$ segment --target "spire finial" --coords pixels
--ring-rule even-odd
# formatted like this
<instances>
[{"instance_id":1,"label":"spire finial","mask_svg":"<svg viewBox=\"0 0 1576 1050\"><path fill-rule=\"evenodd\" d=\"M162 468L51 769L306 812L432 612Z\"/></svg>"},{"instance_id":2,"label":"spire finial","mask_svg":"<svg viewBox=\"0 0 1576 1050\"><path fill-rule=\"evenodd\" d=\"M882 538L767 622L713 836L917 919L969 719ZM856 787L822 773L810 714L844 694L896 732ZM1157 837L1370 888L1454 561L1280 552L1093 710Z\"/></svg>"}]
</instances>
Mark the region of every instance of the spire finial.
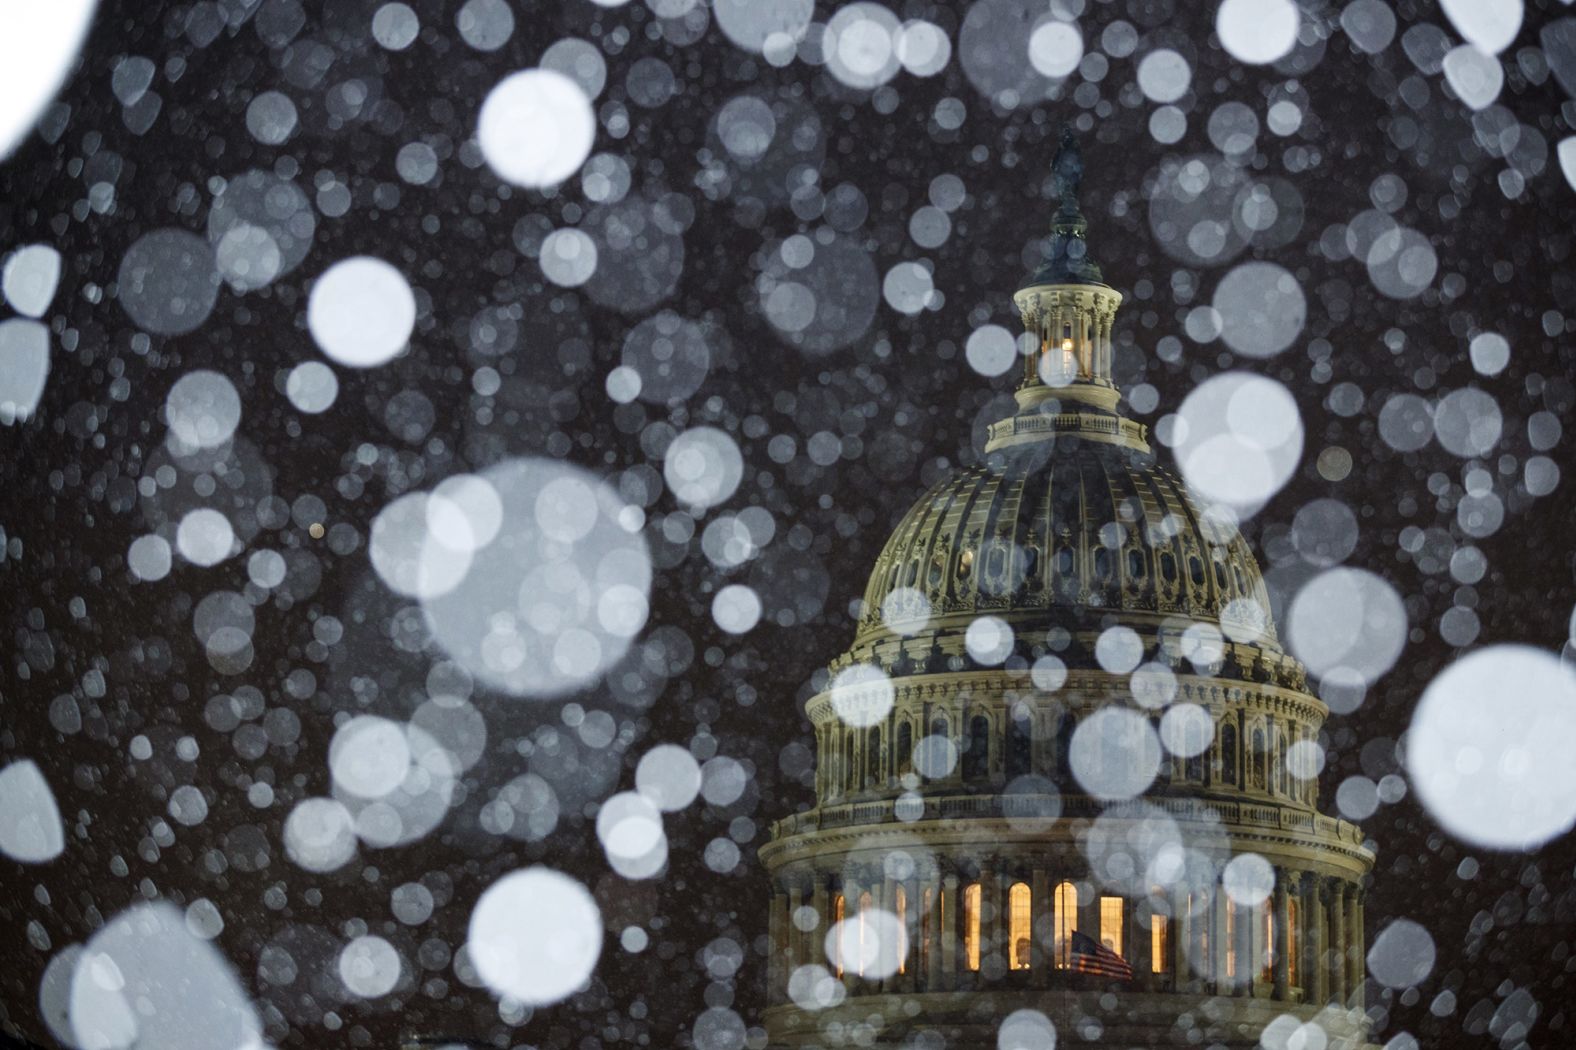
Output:
<instances>
[{"instance_id":1,"label":"spire finial","mask_svg":"<svg viewBox=\"0 0 1576 1050\"><path fill-rule=\"evenodd\" d=\"M1078 212L1077 198L1084 170L1080 150L1075 133L1070 125L1064 124L1061 131L1060 147L1053 161L1052 167L1055 178L1057 192L1061 202L1061 211Z\"/></svg>"},{"instance_id":2,"label":"spire finial","mask_svg":"<svg viewBox=\"0 0 1576 1050\"><path fill-rule=\"evenodd\" d=\"M1087 241L1087 222L1081 210L1078 196L1084 171L1081 148L1071 124L1062 124L1060 144L1051 164L1054 188L1061 202L1052 219L1050 236L1047 240L1042 262L1024 283L1022 287L1074 283L1104 283L1100 267L1089 257Z\"/></svg>"}]
</instances>

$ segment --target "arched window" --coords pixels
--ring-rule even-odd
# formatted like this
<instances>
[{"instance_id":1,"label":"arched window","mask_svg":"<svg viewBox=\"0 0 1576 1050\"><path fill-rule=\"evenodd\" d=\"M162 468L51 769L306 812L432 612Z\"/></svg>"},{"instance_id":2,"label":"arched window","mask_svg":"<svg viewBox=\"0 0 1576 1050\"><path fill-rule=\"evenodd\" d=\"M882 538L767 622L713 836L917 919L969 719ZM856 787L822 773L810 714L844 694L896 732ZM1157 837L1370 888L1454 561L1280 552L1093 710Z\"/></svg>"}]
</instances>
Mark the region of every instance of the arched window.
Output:
<instances>
[{"instance_id":1,"label":"arched window","mask_svg":"<svg viewBox=\"0 0 1576 1050\"><path fill-rule=\"evenodd\" d=\"M1195 972L1201 977L1207 980L1214 976L1215 968L1211 944L1211 917L1212 891L1190 892L1187 896L1187 909L1190 930L1188 936L1192 939L1191 929L1196 922L1200 928L1197 943L1200 950L1199 958L1192 963Z\"/></svg>"},{"instance_id":2,"label":"arched window","mask_svg":"<svg viewBox=\"0 0 1576 1050\"><path fill-rule=\"evenodd\" d=\"M1054 572L1063 580L1069 580L1074 574L1074 554L1068 547L1062 547L1056 553L1054 560Z\"/></svg>"},{"instance_id":3,"label":"arched window","mask_svg":"<svg viewBox=\"0 0 1576 1050\"><path fill-rule=\"evenodd\" d=\"M1202 587L1205 583L1205 578L1203 565L1200 559L1196 556L1189 559L1189 574L1194 585Z\"/></svg>"},{"instance_id":4,"label":"arched window","mask_svg":"<svg viewBox=\"0 0 1576 1050\"><path fill-rule=\"evenodd\" d=\"M1006 575L1006 553L1005 544L998 542L993 542L987 560L986 574L994 580L999 580Z\"/></svg>"},{"instance_id":5,"label":"arched window","mask_svg":"<svg viewBox=\"0 0 1576 1050\"><path fill-rule=\"evenodd\" d=\"M1029 773L1032 765L1032 723L1027 712L1014 712L1008 721L1008 746L1006 756L1006 775L1008 779Z\"/></svg>"},{"instance_id":6,"label":"arched window","mask_svg":"<svg viewBox=\"0 0 1576 1050\"><path fill-rule=\"evenodd\" d=\"M866 737L866 764L864 782L867 787L877 785L881 779L881 732L879 727L873 727L868 730Z\"/></svg>"},{"instance_id":7,"label":"arched window","mask_svg":"<svg viewBox=\"0 0 1576 1050\"><path fill-rule=\"evenodd\" d=\"M1071 935L1077 928L1077 890L1072 882L1064 880L1056 886L1053 893L1054 953L1055 967L1065 969L1070 966L1071 950Z\"/></svg>"},{"instance_id":8,"label":"arched window","mask_svg":"<svg viewBox=\"0 0 1576 1050\"><path fill-rule=\"evenodd\" d=\"M1161 553L1160 561L1161 573L1167 583L1173 584L1177 583L1177 570L1175 558L1170 552Z\"/></svg>"},{"instance_id":9,"label":"arched window","mask_svg":"<svg viewBox=\"0 0 1576 1050\"><path fill-rule=\"evenodd\" d=\"M1031 912L1032 894L1029 884L1018 881L1010 887L1008 900L1010 968L1016 970L1028 970L1030 966L1032 935L1031 924Z\"/></svg>"},{"instance_id":10,"label":"arched window","mask_svg":"<svg viewBox=\"0 0 1576 1050\"><path fill-rule=\"evenodd\" d=\"M981 950L980 939L980 909L982 894L982 889L978 881L967 885L964 889L962 897L962 909L965 962L968 969L972 971L978 971L980 967Z\"/></svg>"},{"instance_id":11,"label":"arched window","mask_svg":"<svg viewBox=\"0 0 1576 1050\"><path fill-rule=\"evenodd\" d=\"M918 930L918 942L916 946L918 973L922 975L928 974L931 958L931 951L930 947L933 924L939 920L936 913L938 901L931 887L926 887L921 894L921 906L917 924Z\"/></svg>"},{"instance_id":12,"label":"arched window","mask_svg":"<svg viewBox=\"0 0 1576 1050\"><path fill-rule=\"evenodd\" d=\"M1116 954L1125 956L1124 941L1124 899L1119 896L1101 896L1100 901L1100 921L1099 940L1102 945Z\"/></svg>"},{"instance_id":13,"label":"arched window","mask_svg":"<svg viewBox=\"0 0 1576 1050\"><path fill-rule=\"evenodd\" d=\"M1222 778L1225 783L1233 785L1237 784L1237 736L1235 727L1227 725L1222 728L1221 739L1221 754Z\"/></svg>"},{"instance_id":14,"label":"arched window","mask_svg":"<svg viewBox=\"0 0 1576 1050\"><path fill-rule=\"evenodd\" d=\"M1111 574L1111 558L1109 550L1103 546L1096 549L1094 557L1094 571L1096 576L1107 580Z\"/></svg>"},{"instance_id":15,"label":"arched window","mask_svg":"<svg viewBox=\"0 0 1576 1050\"><path fill-rule=\"evenodd\" d=\"M989 766L989 739L990 731L988 719L982 715L977 715L970 720L968 740L963 756L964 776L966 780L982 780L988 776Z\"/></svg>"},{"instance_id":16,"label":"arched window","mask_svg":"<svg viewBox=\"0 0 1576 1050\"><path fill-rule=\"evenodd\" d=\"M1252 735L1251 757L1252 773L1252 786L1262 788L1265 783L1265 738L1262 729L1255 728Z\"/></svg>"},{"instance_id":17,"label":"arched window","mask_svg":"<svg viewBox=\"0 0 1576 1050\"><path fill-rule=\"evenodd\" d=\"M1150 920L1151 958L1151 973L1160 974L1168 972L1170 949L1170 922L1167 916L1152 912ZM1161 892L1160 888L1156 887L1154 892Z\"/></svg>"},{"instance_id":18,"label":"arched window","mask_svg":"<svg viewBox=\"0 0 1576 1050\"><path fill-rule=\"evenodd\" d=\"M896 759L900 775L912 772L913 764L913 730L911 724L904 722L898 730Z\"/></svg>"},{"instance_id":19,"label":"arched window","mask_svg":"<svg viewBox=\"0 0 1576 1050\"><path fill-rule=\"evenodd\" d=\"M1133 579L1142 579L1145 575L1144 561L1139 551L1131 548L1127 553L1127 566L1128 576Z\"/></svg>"}]
</instances>

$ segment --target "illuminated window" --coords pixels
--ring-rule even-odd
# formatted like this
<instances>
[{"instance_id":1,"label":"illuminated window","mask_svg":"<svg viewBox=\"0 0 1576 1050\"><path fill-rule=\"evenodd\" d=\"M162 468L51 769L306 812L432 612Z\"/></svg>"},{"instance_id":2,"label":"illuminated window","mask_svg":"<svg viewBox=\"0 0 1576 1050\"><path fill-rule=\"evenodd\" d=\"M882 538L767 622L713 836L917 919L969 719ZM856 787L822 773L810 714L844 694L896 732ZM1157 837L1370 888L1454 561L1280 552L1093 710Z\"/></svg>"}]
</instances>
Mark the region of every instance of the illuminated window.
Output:
<instances>
[{"instance_id":1,"label":"illuminated window","mask_svg":"<svg viewBox=\"0 0 1576 1050\"><path fill-rule=\"evenodd\" d=\"M931 957L930 945L932 934L933 924L936 920L934 913L937 904L933 890L927 887L923 892L921 900L921 911L919 919L919 943L917 947L919 973L927 973Z\"/></svg>"},{"instance_id":2,"label":"illuminated window","mask_svg":"<svg viewBox=\"0 0 1576 1050\"><path fill-rule=\"evenodd\" d=\"M1100 903L1100 928L1099 935L1101 943L1107 948L1118 955L1124 955L1123 940L1123 898L1115 896L1102 896Z\"/></svg>"},{"instance_id":3,"label":"illuminated window","mask_svg":"<svg viewBox=\"0 0 1576 1050\"><path fill-rule=\"evenodd\" d=\"M1151 972L1158 974L1167 972L1167 962L1169 955L1169 922L1167 917L1159 914L1151 916Z\"/></svg>"},{"instance_id":4,"label":"illuminated window","mask_svg":"<svg viewBox=\"0 0 1576 1050\"><path fill-rule=\"evenodd\" d=\"M906 939L907 897L906 890L901 884L895 887L894 902L894 910L899 931L904 931L899 933L898 958L898 974L907 974L907 948Z\"/></svg>"},{"instance_id":5,"label":"illuminated window","mask_svg":"<svg viewBox=\"0 0 1576 1050\"><path fill-rule=\"evenodd\" d=\"M966 965L969 970L976 971L980 969L980 908L982 892L980 883L972 883L964 888L962 906Z\"/></svg>"},{"instance_id":6,"label":"illuminated window","mask_svg":"<svg viewBox=\"0 0 1576 1050\"><path fill-rule=\"evenodd\" d=\"M1056 886L1053 896L1055 934L1055 963L1058 968L1066 969L1070 964L1071 935L1077 928L1077 890L1070 881L1063 881Z\"/></svg>"},{"instance_id":7,"label":"illuminated window","mask_svg":"<svg viewBox=\"0 0 1576 1050\"><path fill-rule=\"evenodd\" d=\"M843 977L844 970L841 947L842 943L842 932L838 930L837 935L832 938L833 963L836 976ZM832 926L835 927L844 920L846 908L844 895L840 893L833 898L832 907Z\"/></svg>"},{"instance_id":8,"label":"illuminated window","mask_svg":"<svg viewBox=\"0 0 1576 1050\"><path fill-rule=\"evenodd\" d=\"M1233 902L1227 902L1221 905L1225 908L1225 972L1228 977L1236 977L1238 972L1237 961L1237 939L1236 935L1237 921L1237 905Z\"/></svg>"},{"instance_id":9,"label":"illuminated window","mask_svg":"<svg viewBox=\"0 0 1576 1050\"><path fill-rule=\"evenodd\" d=\"M1030 968L1031 943L1031 890L1028 884L1019 882L1012 885L1009 891L1009 943L1011 947L1011 969L1026 970Z\"/></svg>"}]
</instances>

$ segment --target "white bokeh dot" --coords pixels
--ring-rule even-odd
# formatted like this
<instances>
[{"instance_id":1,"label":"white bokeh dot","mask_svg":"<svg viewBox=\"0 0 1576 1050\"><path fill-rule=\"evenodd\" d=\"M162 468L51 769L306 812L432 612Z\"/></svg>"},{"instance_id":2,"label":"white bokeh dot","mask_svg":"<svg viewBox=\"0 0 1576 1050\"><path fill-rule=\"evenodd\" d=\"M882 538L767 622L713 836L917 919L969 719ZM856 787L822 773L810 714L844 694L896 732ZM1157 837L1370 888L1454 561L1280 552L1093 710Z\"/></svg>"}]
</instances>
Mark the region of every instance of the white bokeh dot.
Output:
<instances>
[{"instance_id":1,"label":"white bokeh dot","mask_svg":"<svg viewBox=\"0 0 1576 1050\"><path fill-rule=\"evenodd\" d=\"M317 345L332 361L349 367L370 368L384 364L399 354L408 344L416 319L416 302L412 289L401 272L383 260L368 256L357 256L335 263L313 284L308 303L308 327Z\"/></svg>"},{"instance_id":2,"label":"white bokeh dot","mask_svg":"<svg viewBox=\"0 0 1576 1050\"><path fill-rule=\"evenodd\" d=\"M595 139L596 119L583 87L565 75L548 69L529 69L511 74L491 89L480 111L477 135L482 154L493 171L503 180L525 188L541 189L561 183L578 171L589 155Z\"/></svg>"}]
</instances>

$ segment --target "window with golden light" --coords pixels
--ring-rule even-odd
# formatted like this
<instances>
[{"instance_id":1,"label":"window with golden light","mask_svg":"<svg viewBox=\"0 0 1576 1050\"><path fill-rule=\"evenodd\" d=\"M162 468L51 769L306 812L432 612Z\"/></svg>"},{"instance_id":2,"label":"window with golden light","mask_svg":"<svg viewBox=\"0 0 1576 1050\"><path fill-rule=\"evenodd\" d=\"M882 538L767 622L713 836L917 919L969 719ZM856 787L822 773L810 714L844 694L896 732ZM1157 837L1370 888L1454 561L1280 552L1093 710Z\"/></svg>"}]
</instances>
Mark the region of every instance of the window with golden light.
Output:
<instances>
[{"instance_id":1,"label":"window with golden light","mask_svg":"<svg viewBox=\"0 0 1576 1050\"><path fill-rule=\"evenodd\" d=\"M1053 894L1053 901L1055 936L1055 961L1057 968L1066 968L1070 965L1071 945L1071 934L1077 929L1077 890L1071 881L1063 881L1057 885Z\"/></svg>"},{"instance_id":2,"label":"window with golden light","mask_svg":"<svg viewBox=\"0 0 1576 1050\"><path fill-rule=\"evenodd\" d=\"M1099 941L1107 948L1117 954L1125 956L1123 937L1124 909L1123 897L1115 896L1102 896L1100 903L1100 922Z\"/></svg>"},{"instance_id":3,"label":"window with golden light","mask_svg":"<svg viewBox=\"0 0 1576 1050\"><path fill-rule=\"evenodd\" d=\"M1238 909L1235 902L1227 901L1220 905L1225 908L1225 972L1227 977L1236 977L1238 972L1237 947L1237 940L1236 933L1238 921L1237 913Z\"/></svg>"},{"instance_id":4,"label":"window with golden light","mask_svg":"<svg viewBox=\"0 0 1576 1050\"><path fill-rule=\"evenodd\" d=\"M1031 947L1031 910L1032 894L1028 883L1019 882L1012 885L1009 891L1009 927L1010 967L1016 970L1026 970L1030 968Z\"/></svg>"}]
</instances>

